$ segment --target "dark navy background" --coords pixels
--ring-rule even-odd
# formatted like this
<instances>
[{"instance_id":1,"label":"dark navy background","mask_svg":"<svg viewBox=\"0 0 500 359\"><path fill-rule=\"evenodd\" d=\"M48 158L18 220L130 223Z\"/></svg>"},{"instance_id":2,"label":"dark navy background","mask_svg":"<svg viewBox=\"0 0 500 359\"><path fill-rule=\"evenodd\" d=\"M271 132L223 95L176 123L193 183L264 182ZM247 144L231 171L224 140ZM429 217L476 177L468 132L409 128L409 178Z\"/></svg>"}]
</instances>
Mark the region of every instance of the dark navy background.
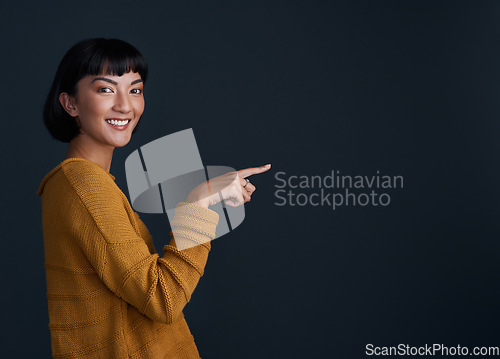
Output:
<instances>
[{"instance_id":1,"label":"dark navy background","mask_svg":"<svg viewBox=\"0 0 500 359\"><path fill-rule=\"evenodd\" d=\"M380 346L442 344L450 346L499 346L500 296L499 188L500 178L500 3L492 1L325 1L169 2L157 3L110 1L29 5L15 1L1 6L1 100L3 232L2 350L17 358L49 358L50 352L40 199L35 193L43 177L64 159L68 145L52 140L41 120L42 106L60 59L71 45L88 37L117 37L130 42L145 54L150 64L150 77L145 87L146 107L140 129L127 146L115 150L111 171L122 190L128 195L124 170L125 157L140 146L159 137L192 127L205 165L227 165L238 169L272 162L270 172L250 178L258 188L246 209L246 219L238 229L214 242L205 273L184 312L203 359L246 358L363 358L366 343ZM276 206L274 173L283 171L290 175L328 175L332 169L354 175L390 174L404 176L404 188L391 192L391 204L386 207L280 207ZM141 214L159 250L168 242L169 225L165 216Z\"/></svg>"}]
</instances>

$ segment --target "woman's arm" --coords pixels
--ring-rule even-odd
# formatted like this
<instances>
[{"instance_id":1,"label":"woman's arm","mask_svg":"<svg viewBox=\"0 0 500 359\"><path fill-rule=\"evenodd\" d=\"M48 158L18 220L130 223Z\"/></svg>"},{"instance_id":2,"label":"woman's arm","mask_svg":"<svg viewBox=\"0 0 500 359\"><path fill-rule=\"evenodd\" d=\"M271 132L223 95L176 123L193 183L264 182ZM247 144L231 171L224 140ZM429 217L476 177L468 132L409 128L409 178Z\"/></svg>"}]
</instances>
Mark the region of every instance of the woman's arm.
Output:
<instances>
[{"instance_id":1,"label":"woman's arm","mask_svg":"<svg viewBox=\"0 0 500 359\"><path fill-rule=\"evenodd\" d=\"M151 254L153 254L157 253L153 243L153 239L149 231L144 223L141 219L139 214L136 212L134 212L139 229L139 234L141 238L145 240L146 244L148 247Z\"/></svg>"},{"instance_id":2,"label":"woman's arm","mask_svg":"<svg viewBox=\"0 0 500 359\"><path fill-rule=\"evenodd\" d=\"M101 280L111 291L150 318L158 322L171 323L179 317L185 305L189 300L204 270L210 248L210 240L214 238L218 217L216 212L191 203L182 203L177 206L175 216L172 222L174 240L191 241L203 244L181 251L177 250L174 241L163 249L165 255L152 254L144 240L140 236L140 231L127 199L109 176L97 167L85 162L79 162L75 164L70 163L63 168L71 190L67 200L76 202L73 207L78 212L70 214L68 222L72 227L74 236Z\"/></svg>"}]
</instances>

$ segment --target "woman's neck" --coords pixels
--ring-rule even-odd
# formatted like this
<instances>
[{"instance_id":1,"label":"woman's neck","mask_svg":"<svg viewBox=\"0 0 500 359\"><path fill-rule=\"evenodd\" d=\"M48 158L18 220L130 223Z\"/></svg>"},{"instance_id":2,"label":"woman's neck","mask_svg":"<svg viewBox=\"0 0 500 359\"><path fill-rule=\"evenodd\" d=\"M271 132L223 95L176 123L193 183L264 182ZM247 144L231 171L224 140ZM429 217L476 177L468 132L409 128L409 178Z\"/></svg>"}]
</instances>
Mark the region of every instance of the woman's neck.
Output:
<instances>
[{"instance_id":1,"label":"woman's neck","mask_svg":"<svg viewBox=\"0 0 500 359\"><path fill-rule=\"evenodd\" d=\"M112 158L114 147L110 146L99 146L95 144L85 144L85 141L80 139L76 140L79 136L76 136L70 143L65 159L70 158L81 158L89 160L94 162L98 164L102 167L109 172L110 170Z\"/></svg>"}]
</instances>

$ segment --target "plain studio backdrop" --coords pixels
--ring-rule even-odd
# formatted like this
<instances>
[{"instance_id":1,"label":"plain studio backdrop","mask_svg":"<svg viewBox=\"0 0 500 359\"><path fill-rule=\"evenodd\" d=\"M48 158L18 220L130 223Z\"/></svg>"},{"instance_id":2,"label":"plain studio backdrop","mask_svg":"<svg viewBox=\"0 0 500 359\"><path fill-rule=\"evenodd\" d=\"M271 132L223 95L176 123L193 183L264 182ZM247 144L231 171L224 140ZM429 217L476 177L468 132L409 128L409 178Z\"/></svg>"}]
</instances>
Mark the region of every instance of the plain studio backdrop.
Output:
<instances>
[{"instance_id":1,"label":"plain studio backdrop","mask_svg":"<svg viewBox=\"0 0 500 359\"><path fill-rule=\"evenodd\" d=\"M119 186L128 197L124 166L126 157L139 147L162 136L192 127L205 165L229 166L238 169L272 163L270 172L249 178L258 189L246 207L246 220L233 232L214 241L204 274L184 312L203 359L246 358L365 358L365 346L419 345L438 343L450 346L498 346L498 323L500 319L499 167L500 154L500 3L492 1L245 1L209 2L171 1L152 3L122 1L25 4L20 1L2 4L1 37L2 230L2 350L6 357L49 358L50 351L40 199L35 193L43 177L63 160L68 146L52 139L42 123L42 106L60 59L71 45L90 36L126 39L144 53L150 64L150 76L145 88L146 108L140 128L127 146L115 150L111 170ZM390 195L390 205L342 206L277 204L278 171L284 176L328 176L332 170L348 175L372 176L376 174L404 177L404 188L376 190ZM142 214L159 252L170 239L167 216ZM308 196L318 189L296 189L291 192Z\"/></svg>"}]
</instances>

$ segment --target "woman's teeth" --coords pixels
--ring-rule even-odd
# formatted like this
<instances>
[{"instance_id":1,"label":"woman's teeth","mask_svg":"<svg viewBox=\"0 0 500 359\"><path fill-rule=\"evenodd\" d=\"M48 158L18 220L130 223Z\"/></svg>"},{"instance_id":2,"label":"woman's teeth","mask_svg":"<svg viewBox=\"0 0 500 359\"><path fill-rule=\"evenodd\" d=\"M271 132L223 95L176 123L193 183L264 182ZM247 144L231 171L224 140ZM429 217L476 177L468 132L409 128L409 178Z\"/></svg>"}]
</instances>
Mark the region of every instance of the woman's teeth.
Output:
<instances>
[{"instance_id":1,"label":"woman's teeth","mask_svg":"<svg viewBox=\"0 0 500 359\"><path fill-rule=\"evenodd\" d=\"M111 123L109 124L121 126L121 125L125 125L131 120L125 120L121 121L117 120L106 120L106 122Z\"/></svg>"}]
</instances>

